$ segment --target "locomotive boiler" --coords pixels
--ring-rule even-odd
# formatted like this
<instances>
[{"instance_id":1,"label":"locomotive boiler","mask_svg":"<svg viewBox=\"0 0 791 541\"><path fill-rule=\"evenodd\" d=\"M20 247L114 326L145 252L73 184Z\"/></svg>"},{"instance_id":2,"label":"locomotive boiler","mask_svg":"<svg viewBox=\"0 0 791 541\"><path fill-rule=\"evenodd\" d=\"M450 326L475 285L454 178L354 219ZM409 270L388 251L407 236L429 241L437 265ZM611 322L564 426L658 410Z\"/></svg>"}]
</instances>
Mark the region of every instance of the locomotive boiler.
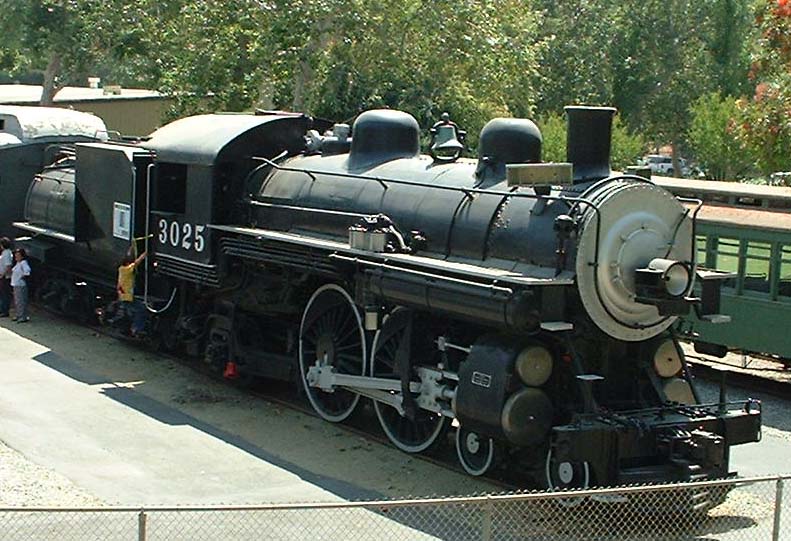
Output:
<instances>
[{"instance_id":1,"label":"locomotive boiler","mask_svg":"<svg viewBox=\"0 0 791 541\"><path fill-rule=\"evenodd\" d=\"M77 223L91 224L92 238L143 239L151 256L143 274L143 299L172 347L179 347L225 373L296 380L317 414L334 423L346 420L363 399L369 400L387 437L401 450L417 454L444 442L452 429L458 458L465 471L478 476L496 467L525 469L547 486L563 488L663 480L698 479L728 475L729 447L759 439L761 406L755 402L702 404L671 326L676 318L692 310L711 321L726 319L718 313L718 284L725 274L696 268L694 245L696 202L680 200L644 178L611 173L609 159L612 108L570 107L568 113L568 163L542 163L540 129L527 119L494 119L481 130L477 160L461 158L464 133L446 116L431 129L430 155L420 154L420 130L413 116L383 109L361 113L352 125L324 125L300 114L206 115L177 120L135 147L113 144L77 145L76 189L92 195L76 206ZM96 173L112 158L133 165L125 177ZM119 213L109 209L127 209L127 228L118 228ZM40 227L31 207L23 227Z\"/></svg>"}]
</instances>

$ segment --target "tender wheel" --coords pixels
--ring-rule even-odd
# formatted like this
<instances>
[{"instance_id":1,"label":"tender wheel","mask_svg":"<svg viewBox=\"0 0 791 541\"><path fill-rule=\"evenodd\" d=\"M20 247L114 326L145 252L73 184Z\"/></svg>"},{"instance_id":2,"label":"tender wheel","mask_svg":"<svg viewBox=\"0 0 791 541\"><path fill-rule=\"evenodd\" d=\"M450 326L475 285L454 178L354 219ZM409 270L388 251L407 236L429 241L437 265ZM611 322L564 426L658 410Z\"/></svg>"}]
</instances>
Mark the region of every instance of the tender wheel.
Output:
<instances>
[{"instance_id":1,"label":"tender wheel","mask_svg":"<svg viewBox=\"0 0 791 541\"><path fill-rule=\"evenodd\" d=\"M447 418L439 414L418 408L413 420L401 415L396 409L382 402L374 401L374 409L384 432L392 443L401 450L410 453L418 453L427 450L439 440L449 424ZM400 381L400 375L397 366L397 355L401 342L405 337L410 320L409 310L398 308L386 317L381 328L375 335L372 349L371 376L392 379ZM412 374L412 381L418 381L416 375Z\"/></svg>"},{"instance_id":2,"label":"tender wheel","mask_svg":"<svg viewBox=\"0 0 791 541\"><path fill-rule=\"evenodd\" d=\"M547 487L551 490L586 489L590 486L590 470L588 462L563 462L555 460L553 455L551 447L547 454L545 466L545 472ZM583 502L584 498L570 498L557 501L565 507L573 507Z\"/></svg>"},{"instance_id":3,"label":"tender wheel","mask_svg":"<svg viewBox=\"0 0 791 541\"><path fill-rule=\"evenodd\" d=\"M366 352L365 333L359 312L352 299L344 289L334 284L328 284L318 289L309 300L304 312L300 328L299 359L302 382L309 401L318 414L325 419L332 422L339 422L344 420L352 413L360 398L359 394L343 389L338 389L333 392L326 392L308 384L307 374L310 367L316 365L333 367L337 373L356 375L364 375L366 367Z\"/></svg>"},{"instance_id":4,"label":"tender wheel","mask_svg":"<svg viewBox=\"0 0 791 541\"><path fill-rule=\"evenodd\" d=\"M481 435L475 432L460 427L456 433L456 448L458 457L462 466L468 474L475 476L479 476L484 474L491 469L494 464L495 452L495 445L493 439Z\"/></svg>"}]
</instances>

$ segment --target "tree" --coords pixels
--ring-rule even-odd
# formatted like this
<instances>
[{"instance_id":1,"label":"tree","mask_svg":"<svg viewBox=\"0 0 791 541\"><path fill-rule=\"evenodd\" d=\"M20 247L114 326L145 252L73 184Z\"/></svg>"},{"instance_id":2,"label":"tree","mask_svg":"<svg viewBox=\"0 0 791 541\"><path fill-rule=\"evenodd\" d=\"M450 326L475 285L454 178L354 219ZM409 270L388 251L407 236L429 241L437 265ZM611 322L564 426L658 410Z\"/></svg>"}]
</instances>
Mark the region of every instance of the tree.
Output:
<instances>
[{"instance_id":1,"label":"tree","mask_svg":"<svg viewBox=\"0 0 791 541\"><path fill-rule=\"evenodd\" d=\"M558 2L554 0L539 0L538 5L543 17L539 30L544 41L540 53L540 67L537 88L540 95L538 107L541 114L561 114L565 105L579 104L596 105L612 105L614 96L614 59L618 53L610 49L614 36L618 34L622 23L616 2Z\"/></svg>"},{"instance_id":2,"label":"tree","mask_svg":"<svg viewBox=\"0 0 791 541\"><path fill-rule=\"evenodd\" d=\"M204 0L182 1L173 0L156 13L157 32L151 36L152 41L149 45L156 57L156 79L154 83L158 90L174 98L175 104L168 116L174 117L214 110L239 111L258 105L266 90L264 86L264 68L271 59L261 37L266 34L270 17L262 3L254 0Z\"/></svg>"},{"instance_id":3,"label":"tree","mask_svg":"<svg viewBox=\"0 0 791 541\"><path fill-rule=\"evenodd\" d=\"M114 54L120 59L132 51L140 34L136 32L137 26L128 24L140 19L125 20L125 16L135 10L121 0L107 0L100 2L89 0L15 0L5 3L0 11L0 30L6 44L0 57L3 66L11 72L20 73L32 70L43 71L41 105L51 105L58 90L66 84L84 78L97 60Z\"/></svg>"},{"instance_id":4,"label":"tree","mask_svg":"<svg viewBox=\"0 0 791 541\"><path fill-rule=\"evenodd\" d=\"M717 91L723 95L737 97L748 91L748 81L747 76L750 64L749 49L752 30L751 24L752 18L751 3L743 0L718 0L710 4L709 15L711 22L707 40L707 45L713 60L713 75L715 79Z\"/></svg>"},{"instance_id":5,"label":"tree","mask_svg":"<svg viewBox=\"0 0 791 541\"><path fill-rule=\"evenodd\" d=\"M742 89L748 63L745 42L749 34L750 11L747 3L739 0L680 0L669 2L662 0L602 0L592 3L557 2L550 0L539 0L545 18L540 30L548 43L542 54L539 113L559 113L563 105L574 103L613 105L618 108L622 119L632 129L651 136L655 146L671 143L675 151L683 145L689 122L688 108L699 95L719 89L726 94L737 95Z\"/></svg>"},{"instance_id":6,"label":"tree","mask_svg":"<svg viewBox=\"0 0 791 541\"><path fill-rule=\"evenodd\" d=\"M744 177L751 168L752 162L747 151L738 139L739 126L738 121L739 110L736 99L714 92L702 96L694 102L690 110L692 120L688 135L690 146L707 178L715 180L736 180Z\"/></svg>"},{"instance_id":7,"label":"tree","mask_svg":"<svg viewBox=\"0 0 791 541\"><path fill-rule=\"evenodd\" d=\"M345 120L370 107L390 107L404 109L416 116L422 125L429 126L446 110L469 131L472 144L482 124L495 115L526 116L532 112L535 99L537 17L518 0L469 1L365 0L139 0L129 8L140 20L130 26L152 29L135 43L135 53L124 58L122 76L144 82L176 100L170 117L210 110L244 110L256 106L297 110L334 119ZM108 57L96 56L97 63Z\"/></svg>"},{"instance_id":8,"label":"tree","mask_svg":"<svg viewBox=\"0 0 791 541\"><path fill-rule=\"evenodd\" d=\"M644 153L647 145L644 137L640 134L631 131L626 124L622 121L620 116L616 116L613 121L612 132L611 157L611 167L615 170L620 171L624 171L628 166L635 165Z\"/></svg>"},{"instance_id":9,"label":"tree","mask_svg":"<svg viewBox=\"0 0 791 541\"><path fill-rule=\"evenodd\" d=\"M741 112L741 139L754 153L758 169L765 175L778 171L791 171L791 75L791 3L787 0L758 0L756 12L756 24L760 36L755 44L752 56L753 60L749 76L755 83L753 98L739 101Z\"/></svg>"},{"instance_id":10,"label":"tree","mask_svg":"<svg viewBox=\"0 0 791 541\"><path fill-rule=\"evenodd\" d=\"M320 116L346 120L365 109L376 107L401 108L413 114L423 126L429 126L445 111L468 130L473 145L483 123L494 116L523 116L531 113L535 99L532 84L536 69L536 17L517 0L496 0L489 2L438 0L431 2L416 0L324 0L320 2L284 2L292 8L281 10L270 32L274 60L267 71L277 83L276 104L303 107Z\"/></svg>"},{"instance_id":11,"label":"tree","mask_svg":"<svg viewBox=\"0 0 791 541\"><path fill-rule=\"evenodd\" d=\"M553 113L545 115L539 118L537 122L542 134L542 161L547 162L566 162L567 158L566 151L566 121L563 115Z\"/></svg>"},{"instance_id":12,"label":"tree","mask_svg":"<svg viewBox=\"0 0 791 541\"><path fill-rule=\"evenodd\" d=\"M639 126L644 133L650 134L656 146L669 143L673 148L674 169L679 171L678 150L683 144L689 121L688 107L698 96L709 91L714 84L711 76L713 62L706 43L712 32L708 4L694 0L682 0L674 2L627 0L621 3L622 19L631 21L614 39L621 56L615 62L615 102L631 126Z\"/></svg>"}]
</instances>

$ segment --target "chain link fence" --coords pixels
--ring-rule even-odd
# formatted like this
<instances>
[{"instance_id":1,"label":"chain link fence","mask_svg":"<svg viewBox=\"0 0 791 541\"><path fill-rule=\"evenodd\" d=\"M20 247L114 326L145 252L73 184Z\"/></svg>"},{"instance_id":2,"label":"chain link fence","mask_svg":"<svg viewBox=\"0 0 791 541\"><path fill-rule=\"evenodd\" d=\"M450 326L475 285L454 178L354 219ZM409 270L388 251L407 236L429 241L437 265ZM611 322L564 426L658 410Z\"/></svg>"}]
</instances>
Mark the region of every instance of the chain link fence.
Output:
<instances>
[{"instance_id":1,"label":"chain link fence","mask_svg":"<svg viewBox=\"0 0 791 541\"><path fill-rule=\"evenodd\" d=\"M783 497L783 490L791 476L547 493L543 492L501 494L478 497L231 507L119 508L66 509L62 508L0 508L0 539L6 541L137 540L141 541L264 540L300 539L319 540L399 540L606 541L626 540L649 541L747 541L756 540L777 541L791 538L791 497Z\"/></svg>"}]
</instances>

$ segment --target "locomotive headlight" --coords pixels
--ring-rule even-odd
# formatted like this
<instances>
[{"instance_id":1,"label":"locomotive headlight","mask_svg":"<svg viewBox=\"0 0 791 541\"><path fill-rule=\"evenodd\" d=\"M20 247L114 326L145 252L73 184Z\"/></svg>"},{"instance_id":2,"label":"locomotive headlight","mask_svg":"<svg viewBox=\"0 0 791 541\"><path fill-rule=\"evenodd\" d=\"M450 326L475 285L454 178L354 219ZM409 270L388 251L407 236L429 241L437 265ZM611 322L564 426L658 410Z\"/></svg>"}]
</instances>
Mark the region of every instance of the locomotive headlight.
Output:
<instances>
[{"instance_id":1,"label":"locomotive headlight","mask_svg":"<svg viewBox=\"0 0 791 541\"><path fill-rule=\"evenodd\" d=\"M676 346L672 339L666 339L660 343L654 354L653 365L656 372L661 378L669 378L678 374L682 368L682 362Z\"/></svg>"},{"instance_id":2,"label":"locomotive headlight","mask_svg":"<svg viewBox=\"0 0 791 541\"><path fill-rule=\"evenodd\" d=\"M552 373L553 365L553 361L551 353L544 347L536 345L532 345L527 347L519 353L515 363L515 370L524 384L533 387L538 387L546 383Z\"/></svg>"},{"instance_id":3,"label":"locomotive headlight","mask_svg":"<svg viewBox=\"0 0 791 541\"><path fill-rule=\"evenodd\" d=\"M656 258L650 262L648 268L653 271L657 272L661 278L661 282L668 296L673 297L679 297L685 294L690 288L692 279L692 274L689 266L684 262L660 258Z\"/></svg>"}]
</instances>

